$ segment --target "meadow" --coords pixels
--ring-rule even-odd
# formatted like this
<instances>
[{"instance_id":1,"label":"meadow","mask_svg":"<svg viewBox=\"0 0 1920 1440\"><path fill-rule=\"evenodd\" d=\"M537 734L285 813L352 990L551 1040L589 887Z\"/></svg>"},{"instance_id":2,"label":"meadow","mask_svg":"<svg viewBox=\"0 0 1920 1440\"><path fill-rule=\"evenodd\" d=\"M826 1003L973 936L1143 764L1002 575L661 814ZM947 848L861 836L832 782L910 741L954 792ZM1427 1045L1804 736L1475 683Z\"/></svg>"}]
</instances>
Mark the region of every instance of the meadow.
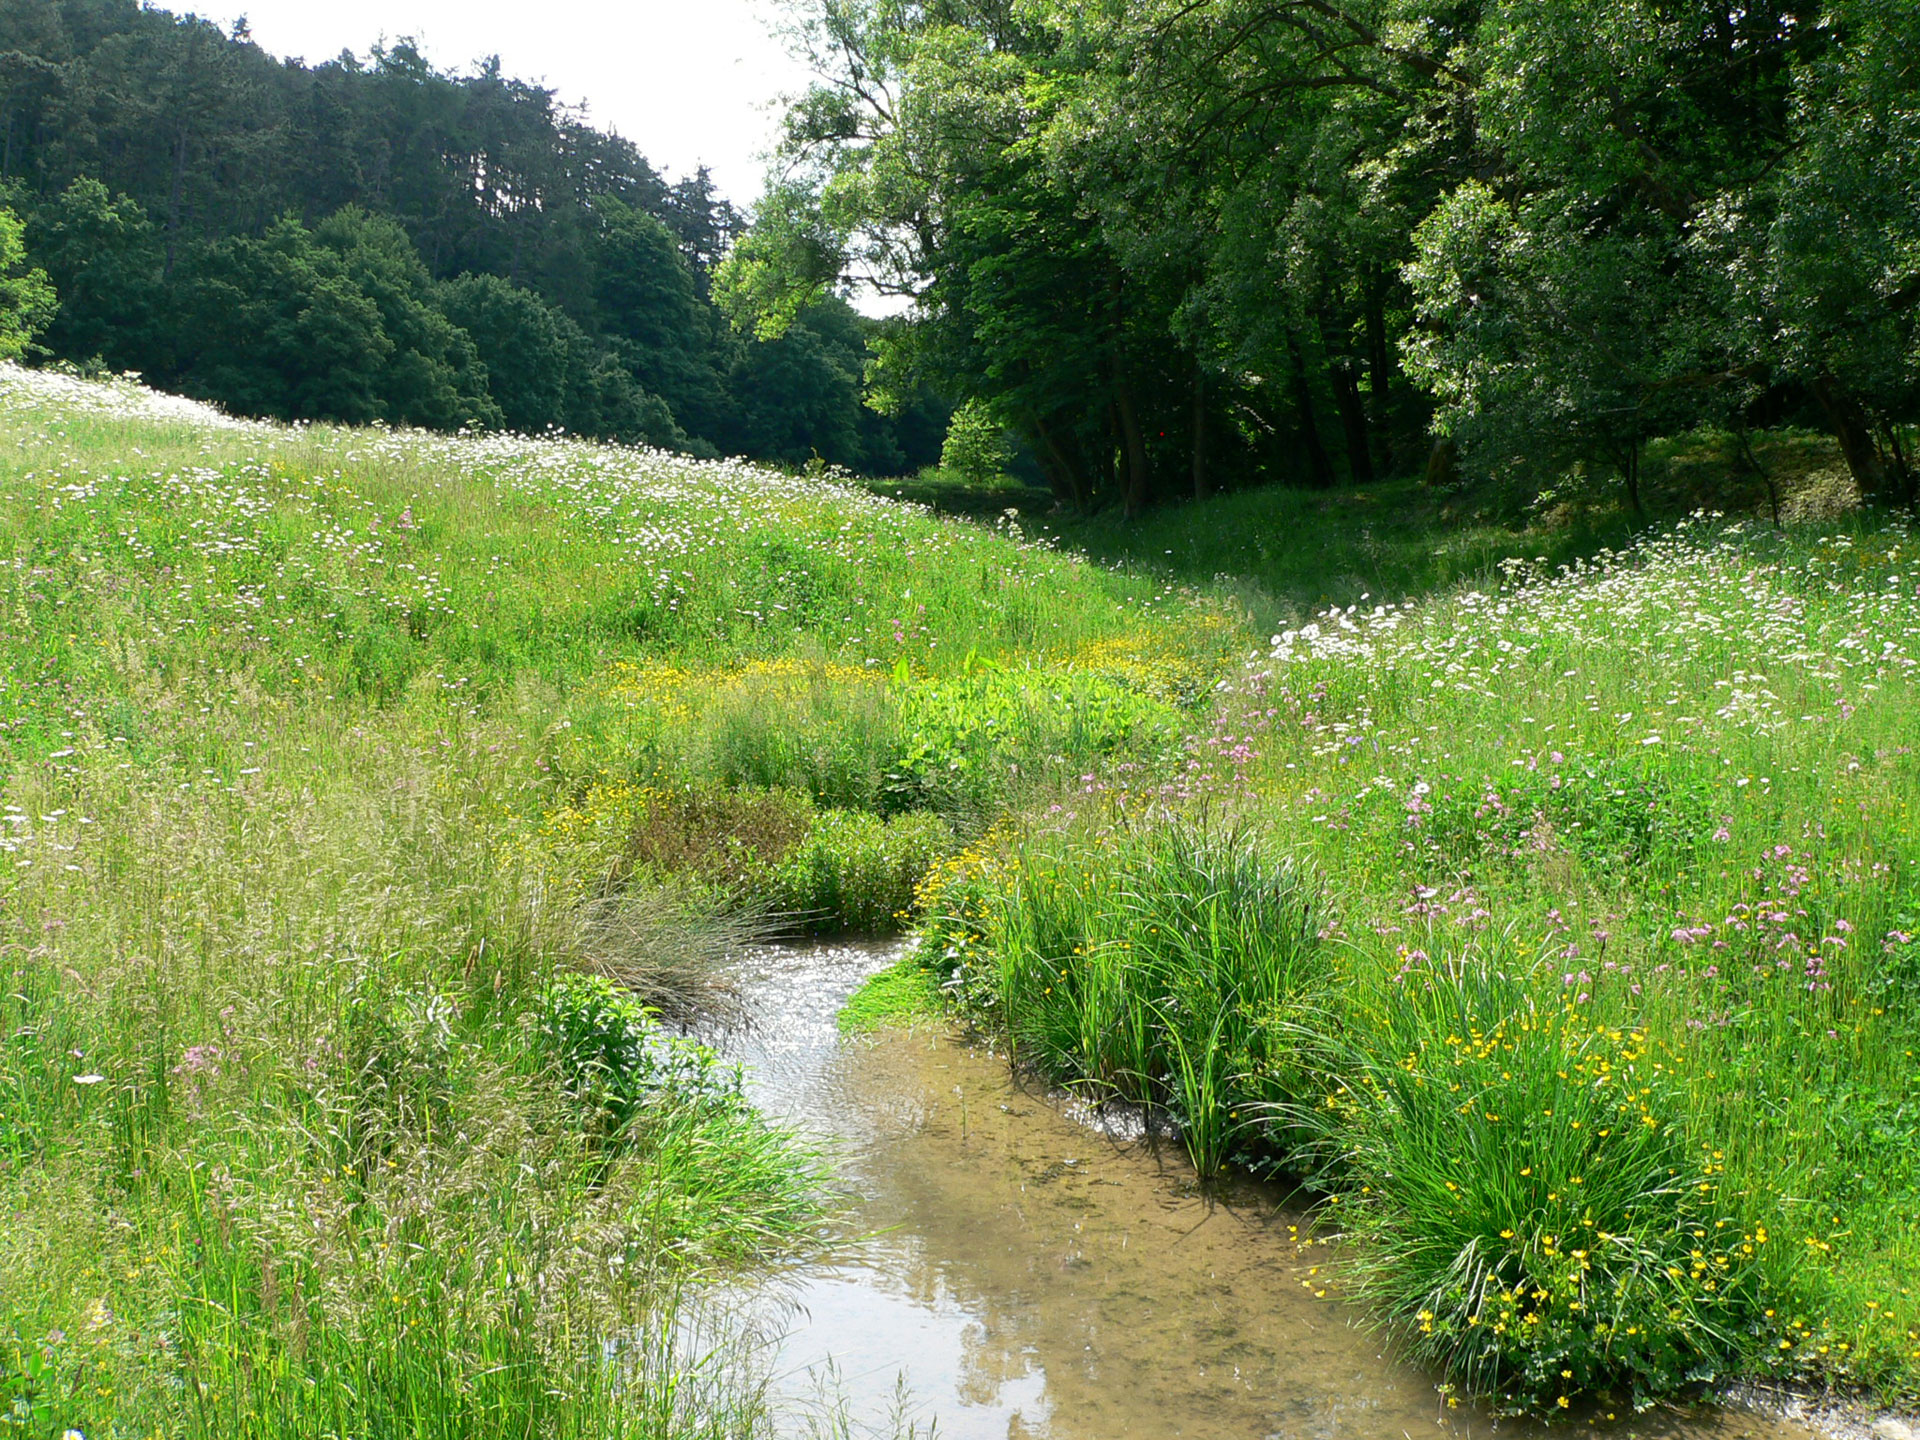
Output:
<instances>
[{"instance_id":1,"label":"meadow","mask_svg":"<svg viewBox=\"0 0 1920 1440\"><path fill-rule=\"evenodd\" d=\"M1228 497L1237 514L1279 504L1299 538L1281 580L1191 583L1158 563L1180 515L1140 526L1127 565L1092 564L1019 515L965 524L833 480L572 441L246 424L131 387L8 370L0 380L1 961L0 1436L754 1435L769 1423L752 1370L726 1335L687 1337L701 1285L820 1246L830 1204L819 1161L753 1115L728 1069L666 1022L726 1010L729 954L758 935L917 929L915 964L856 1003L852 1028L924 1011L931 990L1056 1081L1166 1108L1202 1174L1243 1166L1298 1178L1342 1248L1345 1283L1453 1395L1545 1413L1642 1404L1742 1377L1920 1395L1920 945L1912 827L1920 551L1902 523L1848 512L1774 527L1704 515L1625 538L1618 518L1497 525L1376 556L1406 600L1368 595L1348 504Z\"/></svg>"},{"instance_id":2,"label":"meadow","mask_svg":"<svg viewBox=\"0 0 1920 1440\"><path fill-rule=\"evenodd\" d=\"M1352 604L1283 631L1228 686L1180 772L1151 788L1115 784L945 862L928 883L922 961L1054 1078L1172 1109L1201 1171L1236 1163L1304 1176L1346 1244L1348 1291L1459 1389L1521 1411L1638 1404L1738 1377L1775 1377L1911 1400L1920 1381L1920 944L1914 817L1920 553L1903 522L1858 520L1780 530L1701 515L1574 563L1509 560L1486 583L1403 604Z\"/></svg>"},{"instance_id":3,"label":"meadow","mask_svg":"<svg viewBox=\"0 0 1920 1440\"><path fill-rule=\"evenodd\" d=\"M1223 626L1165 586L1102 572L1008 533L958 526L823 480L566 441L251 425L135 388L9 369L0 385L0 970L0 1436L752 1435L766 1425L757 1382L729 1336L692 1334L686 1299L706 1281L816 1247L830 1206L818 1161L752 1113L727 1067L662 1022L726 1008L726 961L743 940L777 932L895 927L925 869L1050 773L1149 762L1182 732ZM1151 666L1152 642L1168 622L1184 640Z\"/></svg>"}]
</instances>

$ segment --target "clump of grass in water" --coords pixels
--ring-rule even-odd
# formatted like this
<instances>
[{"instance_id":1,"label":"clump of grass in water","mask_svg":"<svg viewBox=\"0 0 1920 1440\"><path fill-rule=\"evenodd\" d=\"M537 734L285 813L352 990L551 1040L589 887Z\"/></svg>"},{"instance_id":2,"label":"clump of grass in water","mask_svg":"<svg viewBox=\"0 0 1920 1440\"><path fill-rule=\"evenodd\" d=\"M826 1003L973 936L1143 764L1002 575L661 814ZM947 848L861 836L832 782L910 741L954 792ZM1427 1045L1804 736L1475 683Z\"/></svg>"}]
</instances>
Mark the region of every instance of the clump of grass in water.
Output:
<instances>
[{"instance_id":1,"label":"clump of grass in water","mask_svg":"<svg viewBox=\"0 0 1920 1440\"><path fill-rule=\"evenodd\" d=\"M955 869L948 889L932 897L923 953L948 972L952 986L1007 1027L1021 1056L1053 1077L1133 1102L1170 1108L1197 1170L1212 1176L1251 1129L1256 1107L1293 1095L1298 1073L1287 1030L1327 976L1316 920L1317 880L1291 862L1271 855L1253 835L1216 822L1175 820L1162 824L1029 843L1003 866Z\"/></svg>"},{"instance_id":2,"label":"clump of grass in water","mask_svg":"<svg viewBox=\"0 0 1920 1440\"><path fill-rule=\"evenodd\" d=\"M626 884L614 893L589 899L576 906L562 958L564 963L587 974L608 977L657 1012L680 1022L704 1016L726 1018L738 1010L736 958L748 947L765 939L774 922L750 909L721 910L687 884Z\"/></svg>"},{"instance_id":3,"label":"clump of grass in water","mask_svg":"<svg viewBox=\"0 0 1920 1440\"><path fill-rule=\"evenodd\" d=\"M1325 1095L1307 1120L1349 1236L1358 1291L1422 1364L1515 1410L1565 1410L1581 1395L1614 1392L1640 1405L1731 1374L1755 1359L1776 1308L1786 1310L1793 1286L1791 1246L1779 1245L1751 1197L1728 1186L1723 1154L1688 1139L1689 1055L1640 1029L1610 1023L1566 993L1557 975L1536 974L1515 956L1469 951L1448 964L1414 963L1349 1007L1347 1029L1321 1046Z\"/></svg>"}]
</instances>

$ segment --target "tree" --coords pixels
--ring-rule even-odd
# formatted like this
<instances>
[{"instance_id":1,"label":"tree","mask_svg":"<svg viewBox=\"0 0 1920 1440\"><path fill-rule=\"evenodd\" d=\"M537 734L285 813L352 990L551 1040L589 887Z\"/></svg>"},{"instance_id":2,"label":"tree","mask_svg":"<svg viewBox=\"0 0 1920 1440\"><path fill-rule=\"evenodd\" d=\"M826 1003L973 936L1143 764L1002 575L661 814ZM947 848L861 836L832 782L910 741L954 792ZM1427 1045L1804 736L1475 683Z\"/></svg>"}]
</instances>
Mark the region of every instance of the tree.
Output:
<instances>
[{"instance_id":1,"label":"tree","mask_svg":"<svg viewBox=\"0 0 1920 1440\"><path fill-rule=\"evenodd\" d=\"M757 396L752 427L735 387L753 374L710 300L711 275L733 244L739 218L704 171L669 183L628 140L595 129L543 87L511 78L493 58L459 74L438 69L406 38L316 64L277 61L246 34L127 0L43 0L0 7L0 182L17 186L31 260L50 271L65 303L42 341L57 357L129 368L256 413L453 426L500 423L571 430L704 451L752 446L751 434L777 435L784 454L812 421L783 421ZM886 465L905 455L892 420L856 406L831 409L829 450ZM844 345L834 337L809 352L824 370L787 394L844 380Z\"/></svg>"},{"instance_id":2,"label":"tree","mask_svg":"<svg viewBox=\"0 0 1920 1440\"><path fill-rule=\"evenodd\" d=\"M25 353L35 337L52 319L58 303L45 271L27 266L23 223L10 210L0 209L0 360L16 360Z\"/></svg>"},{"instance_id":3,"label":"tree","mask_svg":"<svg viewBox=\"0 0 1920 1440\"><path fill-rule=\"evenodd\" d=\"M349 210L332 217L314 232L285 218L258 240L237 239L219 243L197 258L185 284L182 383L190 390L244 411L288 418L330 418L362 423L373 420L447 428L500 424L472 340L433 306L426 270L396 223Z\"/></svg>"},{"instance_id":4,"label":"tree","mask_svg":"<svg viewBox=\"0 0 1920 1440\"><path fill-rule=\"evenodd\" d=\"M1013 454L1004 429L981 402L970 401L957 408L953 413L941 453L941 467L972 483L983 483L999 477Z\"/></svg>"},{"instance_id":5,"label":"tree","mask_svg":"<svg viewBox=\"0 0 1920 1440\"><path fill-rule=\"evenodd\" d=\"M162 255L157 236L143 209L128 197L112 195L100 181L82 177L31 215L26 234L27 249L46 269L60 297L59 311L47 329L46 344L55 354L103 362L119 370L139 368L159 345L155 327L163 322L155 304L161 292Z\"/></svg>"},{"instance_id":6,"label":"tree","mask_svg":"<svg viewBox=\"0 0 1920 1440\"><path fill-rule=\"evenodd\" d=\"M506 428L533 434L564 422L570 369L582 338L570 320L544 303L537 295L498 276L468 274L439 286L435 301L446 317L468 335L486 372L489 393L498 406Z\"/></svg>"}]
</instances>

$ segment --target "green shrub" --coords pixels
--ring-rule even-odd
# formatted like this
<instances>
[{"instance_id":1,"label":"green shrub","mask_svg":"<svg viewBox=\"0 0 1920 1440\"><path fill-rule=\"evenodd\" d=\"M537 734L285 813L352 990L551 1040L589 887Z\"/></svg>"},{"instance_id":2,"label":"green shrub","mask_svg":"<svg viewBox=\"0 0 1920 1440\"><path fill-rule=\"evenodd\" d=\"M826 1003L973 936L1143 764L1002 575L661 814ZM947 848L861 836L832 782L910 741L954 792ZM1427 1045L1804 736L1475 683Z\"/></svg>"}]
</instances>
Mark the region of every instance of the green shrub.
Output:
<instances>
[{"instance_id":1,"label":"green shrub","mask_svg":"<svg viewBox=\"0 0 1920 1440\"><path fill-rule=\"evenodd\" d=\"M967 400L952 413L942 448L940 468L969 484L983 484L1000 477L1012 455L1012 448L1004 426L992 416L987 406L976 400Z\"/></svg>"},{"instance_id":2,"label":"green shrub","mask_svg":"<svg viewBox=\"0 0 1920 1440\"><path fill-rule=\"evenodd\" d=\"M727 789L711 784L649 789L640 793L631 821L624 860L627 873L660 881L687 877L729 895L753 892L769 869L777 866L804 840L814 822L813 804L805 792L791 789Z\"/></svg>"},{"instance_id":3,"label":"green shrub","mask_svg":"<svg viewBox=\"0 0 1920 1440\"><path fill-rule=\"evenodd\" d=\"M920 811L884 820L874 815L843 811L823 811L815 816L807 834L772 870L761 893L774 910L811 929L880 933L898 929L911 909L918 880L953 846L951 830L939 816Z\"/></svg>"},{"instance_id":4,"label":"green shrub","mask_svg":"<svg viewBox=\"0 0 1920 1440\"><path fill-rule=\"evenodd\" d=\"M968 821L999 812L1018 793L1045 775L1064 782L1121 758L1150 766L1163 761L1178 748L1188 722L1175 708L1107 675L1055 670L1008 670L982 665L955 676L913 684L898 696L897 745L886 775L888 809L933 809Z\"/></svg>"},{"instance_id":5,"label":"green shrub","mask_svg":"<svg viewBox=\"0 0 1920 1440\"><path fill-rule=\"evenodd\" d=\"M1417 963L1353 1010L1352 1039L1330 1046L1327 1086L1317 1125L1364 1294L1419 1361L1513 1409L1565 1409L1581 1394L1618 1391L1639 1405L1721 1377L1762 1347L1794 1257L1726 1181L1724 1155L1687 1139L1687 1054L1639 1030L1610 1024L1564 996L1557 976L1509 975L1478 959L1446 967Z\"/></svg>"},{"instance_id":6,"label":"green shrub","mask_svg":"<svg viewBox=\"0 0 1920 1440\"><path fill-rule=\"evenodd\" d=\"M603 976L563 974L550 981L541 998L540 1031L570 1096L593 1113L603 1114L615 1130L648 1109L668 1106L709 1107L727 1110L744 1106L738 1067L725 1065L710 1047L660 1029L655 1011Z\"/></svg>"}]
</instances>

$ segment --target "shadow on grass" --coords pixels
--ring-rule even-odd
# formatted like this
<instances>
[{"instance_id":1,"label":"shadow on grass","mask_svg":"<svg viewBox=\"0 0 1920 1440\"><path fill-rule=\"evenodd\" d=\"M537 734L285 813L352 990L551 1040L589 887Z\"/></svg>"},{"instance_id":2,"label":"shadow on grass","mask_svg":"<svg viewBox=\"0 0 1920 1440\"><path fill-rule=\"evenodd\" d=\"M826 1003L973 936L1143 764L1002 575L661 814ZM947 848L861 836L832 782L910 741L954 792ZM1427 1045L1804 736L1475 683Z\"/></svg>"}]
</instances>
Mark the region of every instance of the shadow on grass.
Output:
<instances>
[{"instance_id":1,"label":"shadow on grass","mask_svg":"<svg viewBox=\"0 0 1920 1440\"><path fill-rule=\"evenodd\" d=\"M1755 473L1727 434L1704 431L1657 442L1649 451L1643 487L1644 513L1634 515L1609 479L1572 472L1561 481L1567 498L1534 502L1489 481L1436 489L1414 476L1318 491L1270 485L1195 503L1166 503L1131 521L1114 508L1086 517L1056 508L1051 492L1011 481L974 486L935 472L870 484L875 493L927 505L941 514L994 521L1013 508L1028 534L1045 534L1097 560L1231 596L1256 629L1284 628L1332 606L1403 601L1465 584L1491 585L1503 560L1522 559L1557 566L1630 541L1636 532L1702 508L1764 520L1781 504L1787 521L1821 518L1852 503L1830 438L1790 429L1753 437L1753 451L1764 470Z\"/></svg>"},{"instance_id":2,"label":"shadow on grass","mask_svg":"<svg viewBox=\"0 0 1920 1440\"><path fill-rule=\"evenodd\" d=\"M1464 583L1494 580L1500 562L1517 557L1557 565L1628 540L1636 527L1632 517L1612 507L1546 519L1500 507L1475 491L1439 492L1411 479L1321 492L1272 487L1157 510L1132 523L1106 513L1085 519L1050 515L1046 523L1063 544L1108 563L1138 567L1189 584L1228 592L1258 628L1279 628L1334 605L1396 602Z\"/></svg>"}]
</instances>

